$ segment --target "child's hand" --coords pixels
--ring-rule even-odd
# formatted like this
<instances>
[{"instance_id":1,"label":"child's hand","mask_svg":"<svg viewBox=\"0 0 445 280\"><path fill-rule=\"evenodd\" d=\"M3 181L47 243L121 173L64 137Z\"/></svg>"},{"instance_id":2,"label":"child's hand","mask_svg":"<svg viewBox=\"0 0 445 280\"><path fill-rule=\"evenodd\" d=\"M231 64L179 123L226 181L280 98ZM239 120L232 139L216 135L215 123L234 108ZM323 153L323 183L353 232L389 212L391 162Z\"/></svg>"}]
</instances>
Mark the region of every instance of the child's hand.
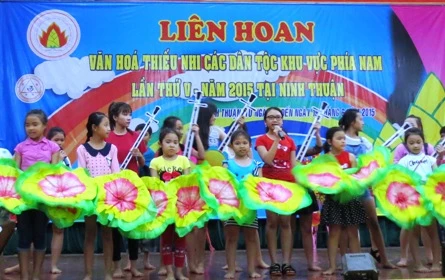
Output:
<instances>
[{"instance_id":1,"label":"child's hand","mask_svg":"<svg viewBox=\"0 0 445 280\"><path fill-rule=\"evenodd\" d=\"M436 148L435 147L437 153L439 153L439 155L444 156L445 152L445 148L444 145L437 145Z\"/></svg>"},{"instance_id":2,"label":"child's hand","mask_svg":"<svg viewBox=\"0 0 445 280\"><path fill-rule=\"evenodd\" d=\"M63 159L66 157L67 157L67 155L65 151L64 150L60 150L59 155L60 153L60 158Z\"/></svg>"},{"instance_id":3,"label":"child's hand","mask_svg":"<svg viewBox=\"0 0 445 280\"><path fill-rule=\"evenodd\" d=\"M199 134L199 126L197 124L193 124L192 126L192 130L191 128L192 132L194 132L196 136L197 135Z\"/></svg>"},{"instance_id":4,"label":"child's hand","mask_svg":"<svg viewBox=\"0 0 445 280\"><path fill-rule=\"evenodd\" d=\"M132 150L131 153L134 157L142 157L142 155L138 148L136 148Z\"/></svg>"},{"instance_id":5,"label":"child's hand","mask_svg":"<svg viewBox=\"0 0 445 280\"><path fill-rule=\"evenodd\" d=\"M321 125L318 121L317 123L315 123L313 128L315 132L316 135L320 135L320 131Z\"/></svg>"},{"instance_id":6,"label":"child's hand","mask_svg":"<svg viewBox=\"0 0 445 280\"><path fill-rule=\"evenodd\" d=\"M275 137L275 140L279 140L281 139L280 134L285 135L285 133L284 132L280 126L276 125L274 128L273 132Z\"/></svg>"},{"instance_id":7,"label":"child's hand","mask_svg":"<svg viewBox=\"0 0 445 280\"><path fill-rule=\"evenodd\" d=\"M241 126L244 126L245 121L245 117L243 115L242 117L238 119L237 123Z\"/></svg>"}]
</instances>

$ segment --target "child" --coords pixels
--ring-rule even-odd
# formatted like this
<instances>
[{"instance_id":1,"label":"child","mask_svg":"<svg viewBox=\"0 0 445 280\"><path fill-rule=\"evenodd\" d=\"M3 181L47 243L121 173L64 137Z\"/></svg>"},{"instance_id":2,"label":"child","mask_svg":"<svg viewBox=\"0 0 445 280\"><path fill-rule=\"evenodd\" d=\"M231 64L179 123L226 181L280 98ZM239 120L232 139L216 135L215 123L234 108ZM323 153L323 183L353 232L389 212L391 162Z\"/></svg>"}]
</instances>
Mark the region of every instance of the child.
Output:
<instances>
[{"instance_id":1,"label":"child","mask_svg":"<svg viewBox=\"0 0 445 280\"><path fill-rule=\"evenodd\" d=\"M330 268L322 273L325 275L331 275L335 273L336 269L336 261L337 249L342 231L348 235L350 251L352 253L360 253L360 244L358 232L359 224L366 222L366 215L359 199L354 199L346 203L342 204L334 200L331 195L326 195L325 201L322 209L321 218L324 223L329 226L328 253ZM334 155L343 169L356 167L356 160L354 155L349 153L344 150L345 144L345 133L340 127L331 127L326 134L326 141L324 147L324 152Z\"/></svg>"},{"instance_id":2,"label":"child","mask_svg":"<svg viewBox=\"0 0 445 280\"><path fill-rule=\"evenodd\" d=\"M64 230L57 228L53 223L52 227L53 237L52 235L51 250L51 268L50 273L55 274L59 274L62 272L57 266L57 264L61 254L63 248ZM56 143L60 148L59 155L59 159L64 162L67 167L71 168L71 163L68 157L63 149L63 146L65 142L65 132L59 127L53 127L48 131L47 138Z\"/></svg>"},{"instance_id":3,"label":"child","mask_svg":"<svg viewBox=\"0 0 445 280\"><path fill-rule=\"evenodd\" d=\"M397 163L398 161L409 153L405 144L403 143L397 146L394 151L394 163ZM420 117L414 115L410 115L405 119L404 123L409 123L414 128L419 128L423 133L423 125ZM424 146L424 152L428 155L432 155L434 152L434 148L431 144L425 143Z\"/></svg>"},{"instance_id":4,"label":"child","mask_svg":"<svg viewBox=\"0 0 445 280\"><path fill-rule=\"evenodd\" d=\"M217 149L219 143L225 136L224 132L219 128L214 125L216 118L217 107L212 103L206 101L207 107L200 107L197 122L199 129L199 137L205 152L209 149ZM207 223L201 228L195 227L192 232L187 238L188 253L189 259L188 263L190 272L196 274L204 274L205 242L207 240L212 248L209 236L207 230ZM195 142L193 146L199 151L198 141Z\"/></svg>"},{"instance_id":5,"label":"child","mask_svg":"<svg viewBox=\"0 0 445 280\"><path fill-rule=\"evenodd\" d=\"M194 146L197 147L192 149L192 155L190 161L197 165L198 160L203 160L205 156L205 152L203 144L200 137L199 128L198 124L192 124L192 130L195 136L194 141ZM181 119L175 116L170 116L165 119L161 128L161 131L166 128L174 130L178 135L180 140L184 138L184 133L183 129L184 129ZM165 267L162 262L162 258L160 258L160 268L157 275L163 276L167 274ZM179 148L178 155L183 155L184 148L184 144L179 143Z\"/></svg>"},{"instance_id":6,"label":"child","mask_svg":"<svg viewBox=\"0 0 445 280\"><path fill-rule=\"evenodd\" d=\"M256 230L254 239L256 248L255 259L255 265L257 268L264 269L268 269L269 265L264 261L262 256L260 240L258 230L257 232ZM227 152L227 159L232 161L235 157L235 153L233 149L232 148L233 145L228 145L226 150ZM243 130L248 135L247 127L245 123L244 122L244 118L241 118L242 123L240 123L238 130ZM250 147L248 154L249 158L253 159L252 147ZM235 267L236 272L239 272L243 270L239 267ZM228 265L224 265L222 269L227 270L228 269ZM233 137L233 134L230 140L232 141ZM249 137L249 142L251 142L250 139Z\"/></svg>"},{"instance_id":7,"label":"child","mask_svg":"<svg viewBox=\"0 0 445 280\"><path fill-rule=\"evenodd\" d=\"M121 102L113 102L109 107L109 118L111 131L107 141L117 147L118 151L118 157L119 163L122 163L125 159L130 150L138 138L138 134L128 129L132 116L132 109L127 103ZM113 231L113 254L114 270L113 277L119 278L123 278L124 276L120 263L121 257L121 251L122 237L118 229L114 228ZM140 166L145 166L145 160L143 156L147 149L146 145L142 141L139 146L133 149L131 152L133 156L128 165L127 168L137 173ZM139 241L135 239L128 239L128 249L130 257L130 267L131 274L135 277L139 277L143 276L143 273L139 272L136 267L138 256Z\"/></svg>"},{"instance_id":8,"label":"child","mask_svg":"<svg viewBox=\"0 0 445 280\"><path fill-rule=\"evenodd\" d=\"M109 118L101 112L96 112L89 115L88 121L86 126L87 130L87 137L86 142L77 148L78 163L79 167L87 168L92 177L115 173L120 171L117 155L117 147L105 141L110 132ZM93 279L94 245L97 229L96 225L97 215L85 217L85 238L84 247L85 269L85 276L84 280L89 280ZM112 245L112 231L110 227L102 226L102 235L104 256L105 272L105 279L109 280L112 279L112 254L113 250Z\"/></svg>"},{"instance_id":9,"label":"child","mask_svg":"<svg viewBox=\"0 0 445 280\"><path fill-rule=\"evenodd\" d=\"M292 138L286 135L282 129L283 121L283 113L278 107L270 107L265 111L264 118L267 133L257 138L256 148L265 165L263 168L263 176L267 178L286 181L295 183L295 179L291 172L296 162L296 146ZM293 241L290 215L279 215L270 211L266 211L266 234L270 258L272 263L269 269L271 276L292 276L296 274L295 270L290 264L293 245ZM318 207L315 196L312 192L311 196L313 201L311 205L298 211L301 223L301 231L303 236L304 246L309 268L311 270L321 270L313 262L312 236L311 232L312 224L312 212L317 211ZM276 233L280 224L281 232L281 245L283 257L283 265L278 264L276 255L277 247L277 240ZM318 149L314 149L308 150L307 155L311 155L320 152L322 144L319 132L316 135Z\"/></svg>"},{"instance_id":10,"label":"child","mask_svg":"<svg viewBox=\"0 0 445 280\"><path fill-rule=\"evenodd\" d=\"M408 260L409 238L409 234L407 230L401 228L400 235L400 244L401 256L399 262L396 263L397 266L402 267L406 267ZM431 241L426 233L425 228L421 228L421 239L426 251L428 262L431 263L432 258L432 254ZM409 154L407 147L403 142L395 148L394 153L394 163L398 163L400 159ZM414 115L410 115L405 119L404 123L409 123L414 128L419 128L423 133L423 127L422 122L420 117ZM424 143L424 150L425 154L430 155L434 154L434 147L430 144Z\"/></svg>"},{"instance_id":11,"label":"child","mask_svg":"<svg viewBox=\"0 0 445 280\"><path fill-rule=\"evenodd\" d=\"M193 146L197 148L192 149L192 156L190 160L194 163L198 163L198 160L203 160L205 157L205 150L202 140L201 142L200 131L198 124L192 124L192 130L195 136L194 140L194 144ZM164 121L161 130L165 128L169 128L175 130L178 134L181 140L184 136L183 125L182 120L175 116L168 116ZM179 143L180 149L177 155L182 155L184 148L184 144Z\"/></svg>"},{"instance_id":12,"label":"child","mask_svg":"<svg viewBox=\"0 0 445 280\"><path fill-rule=\"evenodd\" d=\"M418 128L411 128L406 131L404 143L407 147L409 154L403 157L398 163L400 165L405 167L421 176L423 183L426 181L428 175L432 173L435 168L437 167L435 158L424 153L424 145L425 141L423 132ZM420 227L415 225L413 229L409 230L409 246L414 262L414 271L423 273L441 271L440 256L441 250L438 236L436 220L433 223L425 228L432 242L432 265L431 270L425 267L420 260L419 255L419 245L418 241L420 237Z\"/></svg>"},{"instance_id":13,"label":"child","mask_svg":"<svg viewBox=\"0 0 445 280\"><path fill-rule=\"evenodd\" d=\"M154 158L155 154L153 150L148 147L147 147L147 151L143 154L145 161L145 162L144 166L140 166L139 169L139 176L141 177L146 176L150 176L149 166L152 159ZM146 134L143 139L143 143L147 146L150 140L152 135L152 129L153 128L149 127ZM141 133L145 125L144 123L137 125L134 132Z\"/></svg>"},{"instance_id":14,"label":"child","mask_svg":"<svg viewBox=\"0 0 445 280\"><path fill-rule=\"evenodd\" d=\"M154 250L156 247L156 242L155 244L156 239L145 239L140 241L140 247L144 254L144 269L149 270L153 270L156 268L150 262L149 256L150 250ZM149 168L151 160L154 158L155 154L148 146L147 151L144 153L145 165L139 168L139 177L147 176L151 176ZM146 134L143 139L146 146L150 140L152 133L152 129L153 128L149 127ZM146 124L139 124L134 130L140 134ZM131 266L130 261L124 270L130 270Z\"/></svg>"},{"instance_id":15,"label":"child","mask_svg":"<svg viewBox=\"0 0 445 280\"><path fill-rule=\"evenodd\" d=\"M223 166L227 168L236 175L238 180L242 180L246 175L251 174L261 176L261 170L258 163L249 157L249 153L251 149L251 137L243 130L238 130L234 132L230 141L230 146L235 154L234 158L224 162ZM236 266L236 252L240 227L233 219L230 219L224 223L224 228L226 243L225 249L228 266L228 270L225 276L225 279L231 279L235 278ZM247 257L249 278L259 278L262 276L255 271L255 263L257 256L257 244L256 239L258 232L258 221L256 217L255 220L252 224L242 226L243 232L245 237Z\"/></svg>"},{"instance_id":16,"label":"child","mask_svg":"<svg viewBox=\"0 0 445 280\"><path fill-rule=\"evenodd\" d=\"M151 176L159 178L165 182L167 182L163 174L166 173L177 174L177 176L190 173L190 162L185 156L178 155L179 147L179 136L176 131L166 128L161 131L159 138L160 149L159 152L159 156L152 160L150 167ZM167 280L175 280L175 278L181 280L189 280L183 273L183 269L185 262L185 254L186 244L185 237L179 237L175 231L174 225L169 225L161 236L161 252L162 262L165 266L167 271ZM173 270L173 258L176 269L176 274ZM173 179L171 175L166 177ZM173 253L172 247L174 247L174 251Z\"/></svg>"},{"instance_id":17,"label":"child","mask_svg":"<svg viewBox=\"0 0 445 280\"><path fill-rule=\"evenodd\" d=\"M199 134L203 143L204 147L206 151L210 149L217 149L219 145L220 141L224 139L226 135L223 130L219 127L215 125L216 118L217 108L214 103L206 102L208 108L200 108L197 123L200 129Z\"/></svg>"},{"instance_id":18,"label":"child","mask_svg":"<svg viewBox=\"0 0 445 280\"><path fill-rule=\"evenodd\" d=\"M364 124L362 115L358 109L347 109L339 121L339 126L345 131L346 141L345 151L350 153L357 157L372 150L372 144L365 138L359 136L359 134L363 129ZM371 249L370 254L385 268L392 269L396 267L388 261L382 233L378 221L376 210L375 202L369 190L367 190L361 199L364 208L366 213L367 219L366 223L370 233L371 241ZM340 245L342 247L347 247L342 241ZM346 252L345 248L342 250Z\"/></svg>"},{"instance_id":19,"label":"child","mask_svg":"<svg viewBox=\"0 0 445 280\"><path fill-rule=\"evenodd\" d=\"M23 212L17 216L18 246L19 262L21 279L29 279L29 259L31 242L34 248L34 254L32 278L39 279L42 265L44 260L46 248L46 227L49 220L44 213L38 210L29 210ZM59 154L60 146L44 137L44 134L48 120L46 114L41 110L35 109L28 112L25 119L25 130L27 135L27 139L16 146L14 157L20 169L25 171L29 167L37 162L56 163L59 161Z\"/></svg>"}]
</instances>

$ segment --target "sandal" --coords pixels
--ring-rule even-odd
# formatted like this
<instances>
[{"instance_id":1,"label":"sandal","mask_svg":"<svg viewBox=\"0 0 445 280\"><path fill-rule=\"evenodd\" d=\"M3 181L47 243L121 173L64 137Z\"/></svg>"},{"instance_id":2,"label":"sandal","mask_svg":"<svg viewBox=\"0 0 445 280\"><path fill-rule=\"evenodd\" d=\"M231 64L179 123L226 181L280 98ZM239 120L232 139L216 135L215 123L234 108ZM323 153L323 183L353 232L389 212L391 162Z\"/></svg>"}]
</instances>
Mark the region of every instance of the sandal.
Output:
<instances>
[{"instance_id":1,"label":"sandal","mask_svg":"<svg viewBox=\"0 0 445 280\"><path fill-rule=\"evenodd\" d=\"M381 258L379 252L379 250L378 249L374 250L371 247L370 254L378 263L381 263Z\"/></svg>"},{"instance_id":2,"label":"sandal","mask_svg":"<svg viewBox=\"0 0 445 280\"><path fill-rule=\"evenodd\" d=\"M282 274L286 276L294 276L296 275L296 271L292 266L287 264L283 264L281 270Z\"/></svg>"},{"instance_id":3,"label":"sandal","mask_svg":"<svg viewBox=\"0 0 445 280\"><path fill-rule=\"evenodd\" d=\"M269 272L271 276L280 276L282 275L281 270L281 268L279 264L277 263L273 264L272 264L269 269Z\"/></svg>"}]
</instances>

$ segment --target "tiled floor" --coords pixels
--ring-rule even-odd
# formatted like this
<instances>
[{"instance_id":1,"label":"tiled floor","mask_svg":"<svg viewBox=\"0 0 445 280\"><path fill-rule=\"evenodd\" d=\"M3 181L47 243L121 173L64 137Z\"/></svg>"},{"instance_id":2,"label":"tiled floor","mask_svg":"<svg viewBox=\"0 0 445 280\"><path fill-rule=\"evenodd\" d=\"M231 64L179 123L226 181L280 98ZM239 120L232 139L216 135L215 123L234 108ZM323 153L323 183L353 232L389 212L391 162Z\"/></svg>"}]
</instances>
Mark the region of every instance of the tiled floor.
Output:
<instances>
[{"instance_id":1,"label":"tiled floor","mask_svg":"<svg viewBox=\"0 0 445 280\"><path fill-rule=\"evenodd\" d=\"M61 275L52 275L48 273L49 269L49 255L45 262L45 272L41 279L48 280L52 279L67 280L81 280L83 277L83 255L63 255L60 261L60 267L63 272ZM218 251L213 253L207 252L207 265L205 274L200 276L194 275L190 275L190 280L207 280L205 279L218 280L223 279L225 272L220 268L226 263L224 251ZM292 263L297 270L297 276L284 278L282 279L343 279L339 271L335 276L327 277L323 277L319 272L308 272L306 268L306 262L303 251L300 248L294 251ZM417 279L438 278L442 277L440 273L432 273L424 274L414 273L409 267L405 269L384 270L380 269L379 279ZM103 279L103 264L101 255L97 255L95 261L95 279ZM327 258L325 249L319 249L318 253L319 266L327 268ZM132 279L142 279L146 280L165 279L165 277L158 277L156 271L145 271L145 277ZM246 271L246 255L244 251L238 251L237 262ZM7 267L17 263L17 257L13 256L5 256L3 266ZM399 248L390 248L388 251L390 257L394 262L398 259ZM8 280L19 279L19 275L4 275L2 279ZM159 255L155 254L151 256L152 264L158 264L159 260ZM247 273L243 272L237 274L237 279L248 279ZM270 279L267 270L262 270L263 279ZM267 250L263 250L264 259L268 262L268 255ZM127 274L125 279L131 279L131 275ZM142 254L139 267L142 269ZM272 279L281 279L279 276Z\"/></svg>"}]
</instances>

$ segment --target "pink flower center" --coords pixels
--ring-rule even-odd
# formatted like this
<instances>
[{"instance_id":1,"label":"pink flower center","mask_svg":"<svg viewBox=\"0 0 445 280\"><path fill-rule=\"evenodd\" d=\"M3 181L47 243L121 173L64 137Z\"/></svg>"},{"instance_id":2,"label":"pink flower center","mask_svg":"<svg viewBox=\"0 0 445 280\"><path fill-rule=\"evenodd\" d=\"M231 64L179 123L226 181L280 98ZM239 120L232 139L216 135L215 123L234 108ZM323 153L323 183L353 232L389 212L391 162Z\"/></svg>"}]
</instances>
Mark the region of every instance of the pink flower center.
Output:
<instances>
[{"instance_id":1,"label":"pink flower center","mask_svg":"<svg viewBox=\"0 0 445 280\"><path fill-rule=\"evenodd\" d=\"M128 210L134 210L136 207L135 199L136 201L138 194L138 190L129 180L122 178L106 183L104 186L106 193L105 203L109 205L113 205L113 206L118 208L121 213Z\"/></svg>"},{"instance_id":2,"label":"pink flower center","mask_svg":"<svg viewBox=\"0 0 445 280\"><path fill-rule=\"evenodd\" d=\"M394 182L389 185L387 192L387 198L390 203L398 207L403 210L411 206L416 206L420 204L419 200L420 196L418 192L413 187L408 184L399 182Z\"/></svg>"},{"instance_id":3,"label":"pink flower center","mask_svg":"<svg viewBox=\"0 0 445 280\"><path fill-rule=\"evenodd\" d=\"M318 174L312 174L308 176L308 179L311 184L313 184L328 188L333 187L340 179L340 178L336 176L329 173L322 173Z\"/></svg>"}]
</instances>

